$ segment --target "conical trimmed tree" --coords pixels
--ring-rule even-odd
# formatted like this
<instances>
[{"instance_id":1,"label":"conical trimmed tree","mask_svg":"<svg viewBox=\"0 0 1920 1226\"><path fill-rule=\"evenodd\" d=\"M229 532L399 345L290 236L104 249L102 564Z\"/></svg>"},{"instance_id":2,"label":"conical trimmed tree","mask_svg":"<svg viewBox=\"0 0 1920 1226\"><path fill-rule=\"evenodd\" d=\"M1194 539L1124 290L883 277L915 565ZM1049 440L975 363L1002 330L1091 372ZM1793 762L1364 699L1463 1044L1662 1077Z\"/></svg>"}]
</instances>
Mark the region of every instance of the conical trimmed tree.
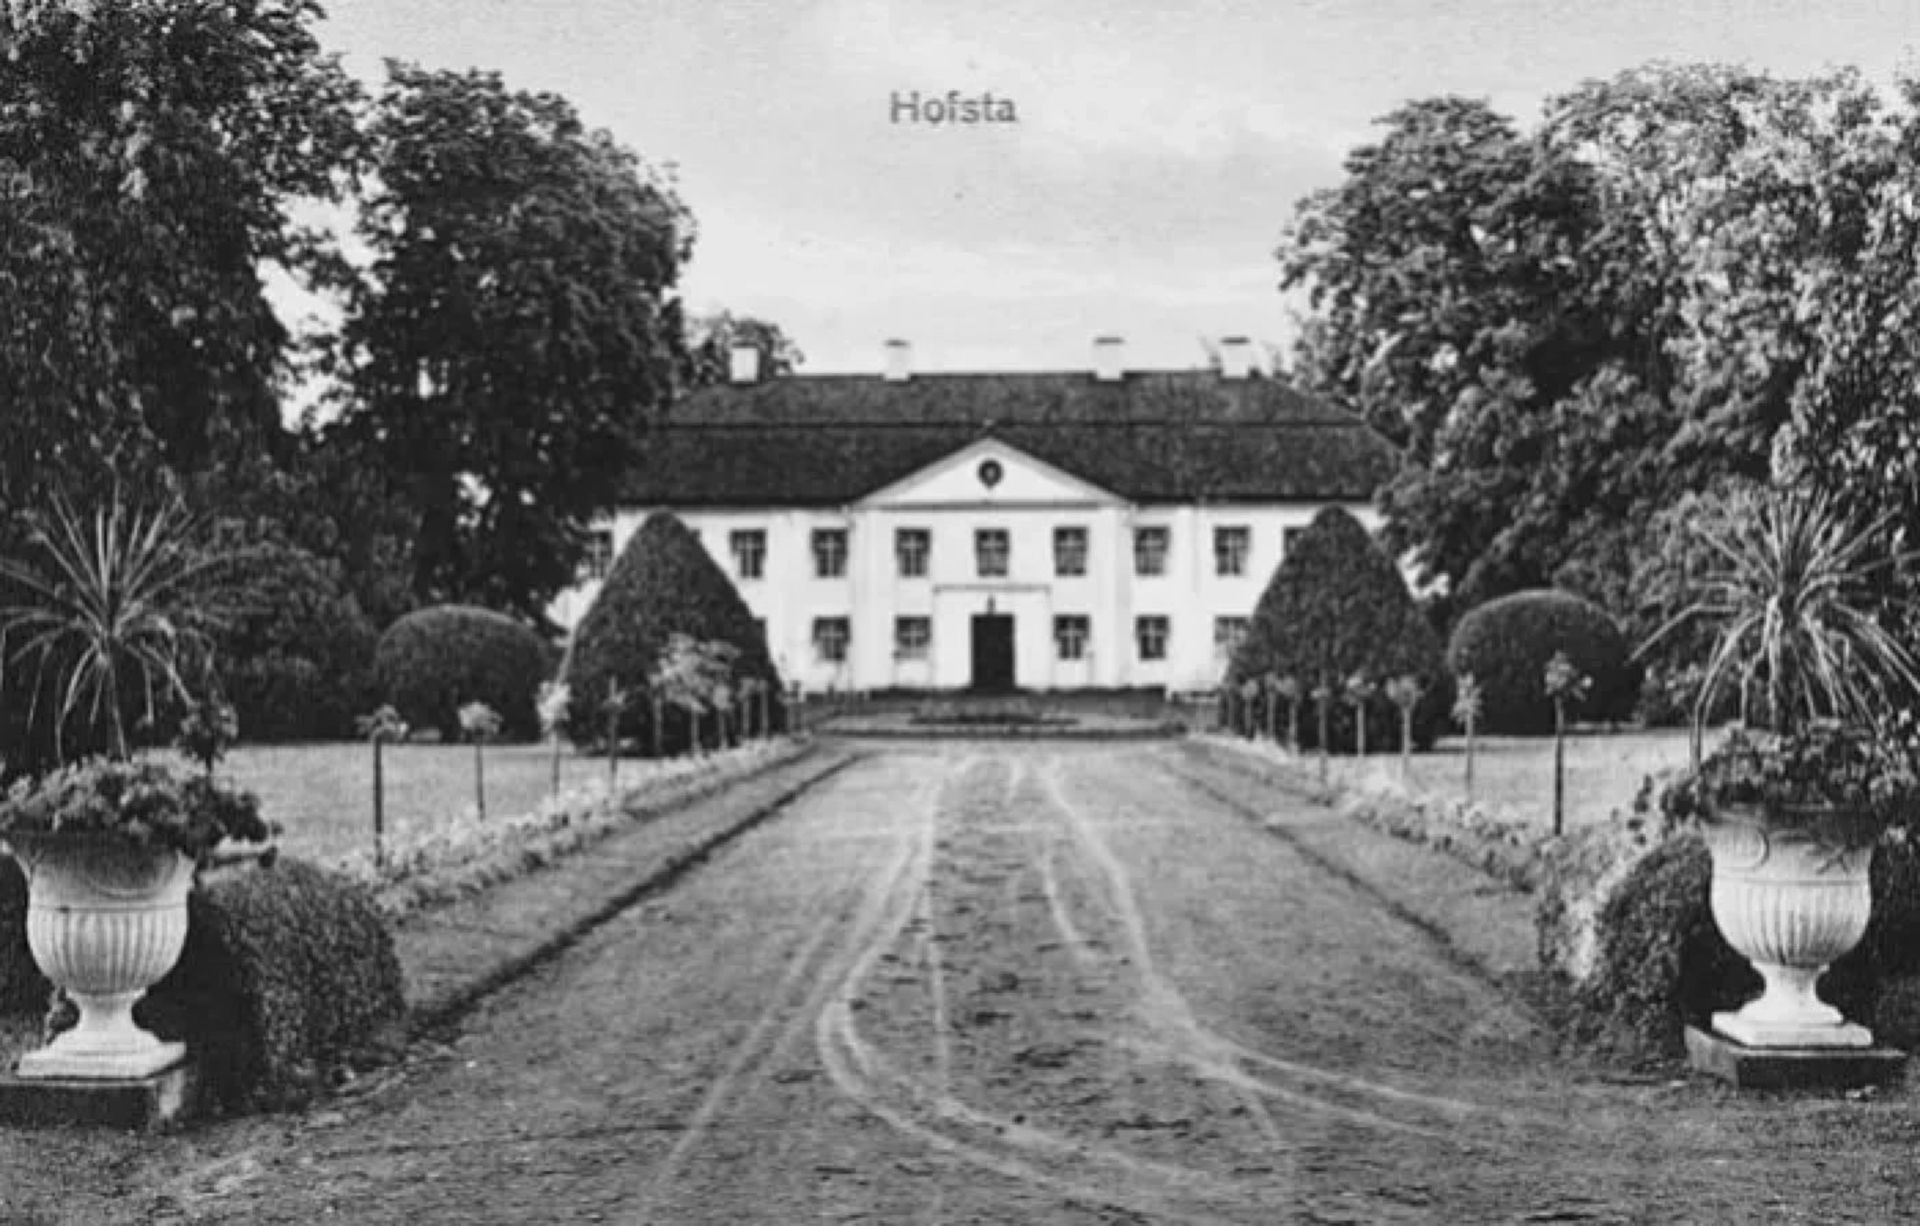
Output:
<instances>
[{"instance_id":1,"label":"conical trimmed tree","mask_svg":"<svg viewBox=\"0 0 1920 1226\"><path fill-rule=\"evenodd\" d=\"M627 696L618 721L619 736L649 749L656 743L652 726L655 708L649 680L675 634L728 643L738 650L731 681L736 694L745 680L756 679L771 686L773 727L784 727L780 681L755 618L729 579L686 526L669 512L656 512L645 521L623 548L574 634L562 670L571 694L566 722L569 738L579 745L603 740L606 727L606 702L611 684ZM662 743L670 750L685 746L689 735L669 704Z\"/></svg>"},{"instance_id":2,"label":"conical trimmed tree","mask_svg":"<svg viewBox=\"0 0 1920 1226\"><path fill-rule=\"evenodd\" d=\"M1366 709L1369 750L1397 752L1401 717L1385 688L1396 677L1414 675L1424 689L1413 718L1414 745L1429 748L1444 727L1453 697L1441 642L1418 609L1399 569L1349 511L1331 506L1321 511L1297 538L1260 598L1246 635L1229 664L1226 685L1270 676L1296 679L1304 692L1324 683L1339 695L1357 675L1374 686ZM1358 738L1355 706L1336 700L1330 712L1329 749L1351 753ZM1318 746L1318 722L1303 719L1300 734L1306 748Z\"/></svg>"}]
</instances>

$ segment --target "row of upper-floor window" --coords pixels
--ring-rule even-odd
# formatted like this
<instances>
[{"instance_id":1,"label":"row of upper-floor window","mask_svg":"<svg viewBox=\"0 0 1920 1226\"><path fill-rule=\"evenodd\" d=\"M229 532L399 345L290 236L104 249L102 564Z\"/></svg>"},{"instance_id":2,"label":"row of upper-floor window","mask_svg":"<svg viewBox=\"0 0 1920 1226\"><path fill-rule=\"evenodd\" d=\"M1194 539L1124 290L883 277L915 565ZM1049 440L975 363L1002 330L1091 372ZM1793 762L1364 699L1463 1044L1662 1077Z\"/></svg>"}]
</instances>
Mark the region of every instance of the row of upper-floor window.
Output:
<instances>
[{"instance_id":1,"label":"row of upper-floor window","mask_svg":"<svg viewBox=\"0 0 1920 1226\"><path fill-rule=\"evenodd\" d=\"M1222 576L1246 575L1254 537L1250 525L1223 525L1213 529L1214 574ZM1006 577L1012 566L1012 534L1005 528L979 528L974 531L974 572L981 578ZM1133 569L1136 576L1161 576L1168 572L1172 533L1165 526L1137 527L1133 533ZM814 576L820 578L844 578L849 561L848 530L841 528L813 529L810 540ZM740 529L729 532L728 542L737 578L755 581L765 576L768 554L766 533L764 529ZM1078 577L1087 575L1089 531L1083 526L1063 526L1053 529L1053 568L1057 577ZM895 533L896 574L903 579L928 576L932 552L932 531L924 528L898 528ZM584 569L587 580L603 579L612 563L612 534L602 529L591 537ZM1289 552L1300 527L1283 529L1282 552Z\"/></svg>"},{"instance_id":2,"label":"row of upper-floor window","mask_svg":"<svg viewBox=\"0 0 1920 1226\"><path fill-rule=\"evenodd\" d=\"M1063 661L1086 660L1092 649L1092 618L1086 614L1061 614L1053 617L1053 637L1056 658ZM851 618L846 616L817 617L812 623L812 640L818 660L839 664L847 660L851 641ZM894 657L899 660L924 660L930 658L932 645L932 618L925 616L901 616L894 619ZM1165 660L1172 628L1170 616L1149 614L1135 617L1133 638L1137 659L1146 662ZM1217 654L1231 654L1247 633L1249 619L1243 616L1221 616L1214 618L1214 643Z\"/></svg>"}]
</instances>

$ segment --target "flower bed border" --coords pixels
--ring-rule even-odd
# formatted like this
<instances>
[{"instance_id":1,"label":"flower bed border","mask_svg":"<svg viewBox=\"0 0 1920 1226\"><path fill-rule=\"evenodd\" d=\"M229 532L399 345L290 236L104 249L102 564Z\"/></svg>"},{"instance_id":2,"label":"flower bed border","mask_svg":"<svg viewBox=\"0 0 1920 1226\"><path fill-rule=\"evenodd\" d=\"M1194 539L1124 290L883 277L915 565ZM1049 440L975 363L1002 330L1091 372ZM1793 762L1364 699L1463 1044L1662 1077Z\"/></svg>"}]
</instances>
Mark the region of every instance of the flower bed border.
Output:
<instances>
[{"instance_id":1,"label":"flower bed border","mask_svg":"<svg viewBox=\"0 0 1920 1226\"><path fill-rule=\"evenodd\" d=\"M818 747L811 740L783 739L756 742L706 759L715 767L668 781L642 780L609 798L604 788L577 789L548 800L536 811L516 818L478 823L481 841L465 847L456 841L448 850L448 859L406 869L376 873L364 852L337 858L328 865L369 886L381 916L391 923L525 875L585 849L619 831L659 817L806 756Z\"/></svg>"},{"instance_id":2,"label":"flower bed border","mask_svg":"<svg viewBox=\"0 0 1920 1226\"><path fill-rule=\"evenodd\" d=\"M1184 745L1210 763L1275 785L1322 804L1396 838L1447 853L1519 893L1534 893L1547 877L1547 845L1553 836L1535 830L1531 825L1502 818L1478 806L1412 794L1396 786L1335 780L1323 787L1309 761L1277 747L1218 734L1189 736Z\"/></svg>"}]
</instances>

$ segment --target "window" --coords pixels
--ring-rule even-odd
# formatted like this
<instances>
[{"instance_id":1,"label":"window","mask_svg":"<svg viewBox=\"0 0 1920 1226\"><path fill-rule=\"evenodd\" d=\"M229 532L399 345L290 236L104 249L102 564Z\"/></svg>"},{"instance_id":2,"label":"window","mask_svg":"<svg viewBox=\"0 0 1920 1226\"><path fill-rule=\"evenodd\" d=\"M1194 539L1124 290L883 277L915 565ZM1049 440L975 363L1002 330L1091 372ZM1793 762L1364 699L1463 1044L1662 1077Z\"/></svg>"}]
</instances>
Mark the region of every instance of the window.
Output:
<instances>
[{"instance_id":1,"label":"window","mask_svg":"<svg viewBox=\"0 0 1920 1226\"><path fill-rule=\"evenodd\" d=\"M846 661L850 634L850 620L845 617L815 618L813 625L813 640L818 658L829 663L841 663Z\"/></svg>"},{"instance_id":2,"label":"window","mask_svg":"<svg viewBox=\"0 0 1920 1226\"><path fill-rule=\"evenodd\" d=\"M1217 574L1223 576L1238 576L1246 573L1246 566L1250 545L1250 529L1243 526L1217 527L1214 533L1214 548Z\"/></svg>"},{"instance_id":3,"label":"window","mask_svg":"<svg viewBox=\"0 0 1920 1226\"><path fill-rule=\"evenodd\" d=\"M895 619L895 657L902 660L924 660L928 658L931 634L931 619L924 616L903 616Z\"/></svg>"},{"instance_id":4,"label":"window","mask_svg":"<svg viewBox=\"0 0 1920 1226\"><path fill-rule=\"evenodd\" d=\"M1230 655L1240 644L1248 631L1249 619L1241 616L1221 616L1214 619L1214 646L1217 654Z\"/></svg>"},{"instance_id":5,"label":"window","mask_svg":"<svg viewBox=\"0 0 1920 1226\"><path fill-rule=\"evenodd\" d=\"M1150 527L1136 529L1134 541L1135 569L1136 575L1147 576L1164 575L1166 568L1169 538L1168 529L1163 527Z\"/></svg>"},{"instance_id":6,"label":"window","mask_svg":"<svg viewBox=\"0 0 1920 1226\"><path fill-rule=\"evenodd\" d=\"M814 557L816 576L822 578L836 578L845 576L847 557L847 532L843 529L816 529L812 534L812 549Z\"/></svg>"},{"instance_id":7,"label":"window","mask_svg":"<svg viewBox=\"0 0 1920 1226\"><path fill-rule=\"evenodd\" d=\"M1305 529L1301 527L1289 527L1284 529L1282 534L1283 556L1291 556L1297 541Z\"/></svg>"},{"instance_id":8,"label":"window","mask_svg":"<svg viewBox=\"0 0 1920 1226\"><path fill-rule=\"evenodd\" d=\"M1084 527L1061 527L1055 529L1053 543L1056 576L1085 576L1087 568L1088 532Z\"/></svg>"},{"instance_id":9,"label":"window","mask_svg":"<svg viewBox=\"0 0 1920 1226\"><path fill-rule=\"evenodd\" d=\"M1135 631L1139 658L1143 661L1159 661L1166 659L1169 619L1163 615L1149 615L1137 618Z\"/></svg>"},{"instance_id":10,"label":"window","mask_svg":"<svg viewBox=\"0 0 1920 1226\"><path fill-rule=\"evenodd\" d=\"M1003 529L981 529L976 531L976 554L977 572L980 577L1005 577L1008 573L1010 545L1008 531Z\"/></svg>"},{"instance_id":11,"label":"window","mask_svg":"<svg viewBox=\"0 0 1920 1226\"><path fill-rule=\"evenodd\" d=\"M1061 615L1054 618L1054 636L1057 658L1061 660L1081 660L1086 657L1090 628L1089 616L1083 615Z\"/></svg>"},{"instance_id":12,"label":"window","mask_svg":"<svg viewBox=\"0 0 1920 1226\"><path fill-rule=\"evenodd\" d=\"M896 553L899 575L904 578L927 576L930 556L930 531L923 529L903 529L896 531Z\"/></svg>"},{"instance_id":13,"label":"window","mask_svg":"<svg viewBox=\"0 0 1920 1226\"><path fill-rule=\"evenodd\" d=\"M766 547L766 533L762 530L739 530L731 533L730 543L739 576L744 579L758 579L763 578Z\"/></svg>"},{"instance_id":14,"label":"window","mask_svg":"<svg viewBox=\"0 0 1920 1226\"><path fill-rule=\"evenodd\" d=\"M589 534L585 553L582 564L582 575L585 580L596 581L604 579L610 569L613 556L613 538L611 530L595 530Z\"/></svg>"}]
</instances>

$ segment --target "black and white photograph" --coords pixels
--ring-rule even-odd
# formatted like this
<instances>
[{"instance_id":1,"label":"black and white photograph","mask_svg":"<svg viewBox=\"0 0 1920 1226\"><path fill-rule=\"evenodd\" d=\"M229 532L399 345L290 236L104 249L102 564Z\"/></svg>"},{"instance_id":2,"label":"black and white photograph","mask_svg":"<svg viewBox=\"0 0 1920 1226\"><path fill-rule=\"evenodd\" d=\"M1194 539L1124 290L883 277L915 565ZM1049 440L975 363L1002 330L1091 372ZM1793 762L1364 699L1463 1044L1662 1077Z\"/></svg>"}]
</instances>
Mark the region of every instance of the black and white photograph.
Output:
<instances>
[{"instance_id":1,"label":"black and white photograph","mask_svg":"<svg viewBox=\"0 0 1920 1226\"><path fill-rule=\"evenodd\" d=\"M1038 1224L1907 1223L1920 1215L1920 649L1920 8L1910 0L410 0L0 0L0 1226L234 1223Z\"/></svg>"}]
</instances>

